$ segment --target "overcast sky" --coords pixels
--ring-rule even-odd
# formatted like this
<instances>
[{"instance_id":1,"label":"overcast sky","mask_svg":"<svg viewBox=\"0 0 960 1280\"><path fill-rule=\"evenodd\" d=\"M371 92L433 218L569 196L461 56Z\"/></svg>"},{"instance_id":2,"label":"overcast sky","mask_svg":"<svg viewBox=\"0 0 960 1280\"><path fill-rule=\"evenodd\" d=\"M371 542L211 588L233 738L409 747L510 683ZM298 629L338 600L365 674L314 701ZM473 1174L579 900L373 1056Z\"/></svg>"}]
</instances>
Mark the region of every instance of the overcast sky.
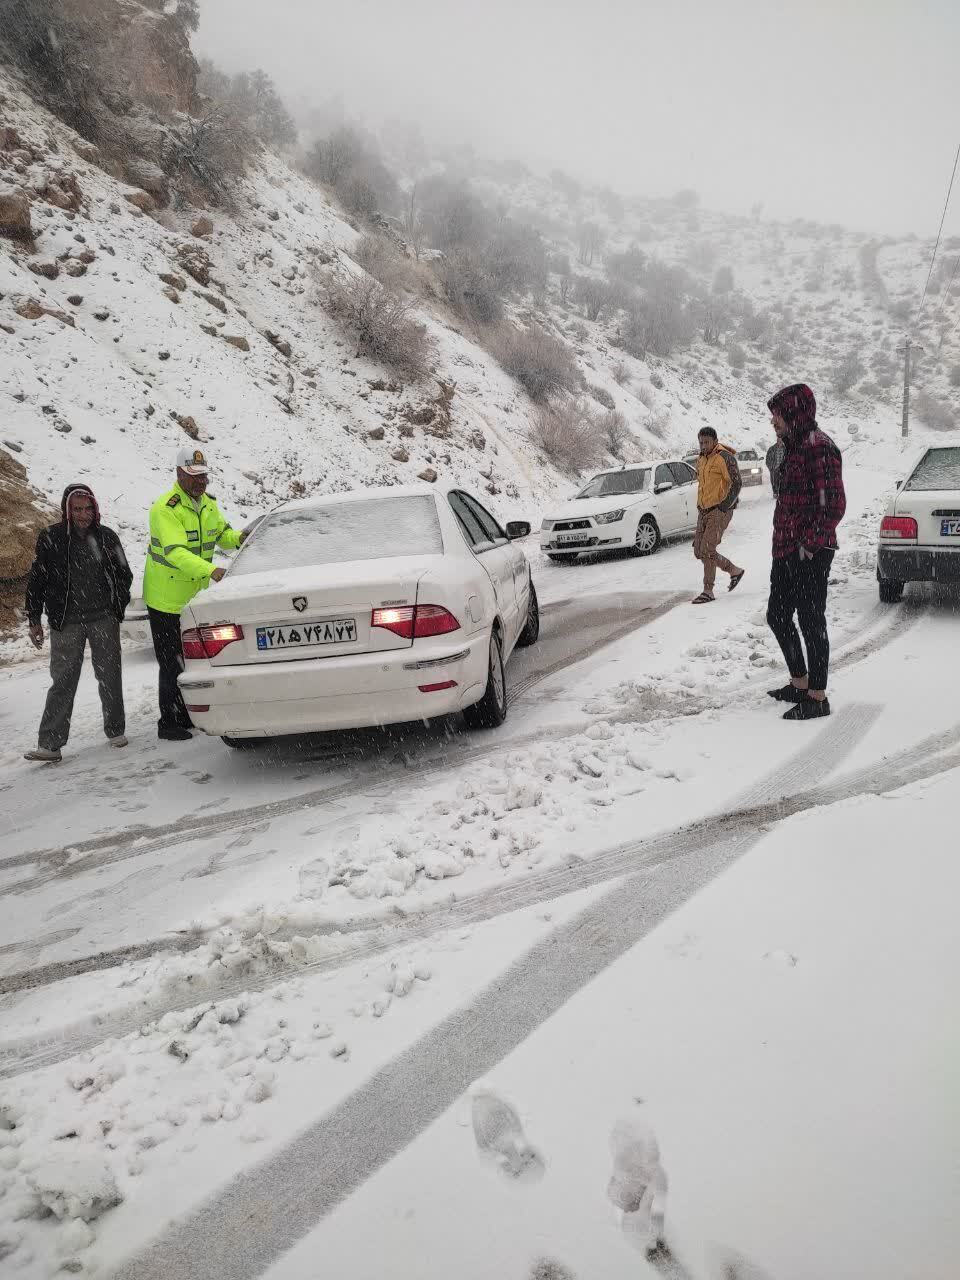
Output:
<instances>
[{"instance_id":1,"label":"overcast sky","mask_svg":"<svg viewBox=\"0 0 960 1280\"><path fill-rule=\"evenodd\" d=\"M935 234L960 134L960 0L554 0L201 0L201 26L194 44L229 70L263 66L285 91L318 101L342 93L347 109L374 125L394 115L418 119L428 137L468 139L492 155L522 157L536 169L560 166L588 181L608 182L622 192L661 195L694 186L706 205L744 213L758 200L772 216L815 218L866 230ZM947 228L960 234L960 176Z\"/></svg>"}]
</instances>

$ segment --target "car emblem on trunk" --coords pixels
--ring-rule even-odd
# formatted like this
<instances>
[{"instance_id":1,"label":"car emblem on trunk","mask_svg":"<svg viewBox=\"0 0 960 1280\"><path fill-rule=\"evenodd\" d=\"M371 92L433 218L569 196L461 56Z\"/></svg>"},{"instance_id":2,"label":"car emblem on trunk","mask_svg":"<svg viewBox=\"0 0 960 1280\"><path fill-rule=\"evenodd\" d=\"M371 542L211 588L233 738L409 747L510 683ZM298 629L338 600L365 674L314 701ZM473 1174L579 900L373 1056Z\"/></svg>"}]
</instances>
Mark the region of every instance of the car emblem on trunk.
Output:
<instances>
[{"instance_id":1,"label":"car emblem on trunk","mask_svg":"<svg viewBox=\"0 0 960 1280\"><path fill-rule=\"evenodd\" d=\"M306 598L302 596L292 597L292 602L293 606L297 611L302 613L307 607L308 602Z\"/></svg>"}]
</instances>

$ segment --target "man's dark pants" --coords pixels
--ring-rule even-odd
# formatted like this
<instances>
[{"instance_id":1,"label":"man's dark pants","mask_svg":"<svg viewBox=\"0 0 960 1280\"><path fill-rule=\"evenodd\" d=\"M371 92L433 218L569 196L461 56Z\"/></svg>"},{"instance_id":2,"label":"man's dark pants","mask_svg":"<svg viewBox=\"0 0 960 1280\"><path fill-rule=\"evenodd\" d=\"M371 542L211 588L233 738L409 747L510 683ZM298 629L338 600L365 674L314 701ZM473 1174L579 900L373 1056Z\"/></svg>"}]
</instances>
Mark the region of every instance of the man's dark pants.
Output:
<instances>
[{"instance_id":1,"label":"man's dark pants","mask_svg":"<svg viewBox=\"0 0 960 1280\"><path fill-rule=\"evenodd\" d=\"M119 622L115 616L107 614L90 620L67 623L60 630L50 629L50 670L52 682L47 696L38 736L38 744L41 749L51 751L61 750L68 740L75 696L83 665L85 648L89 644L94 672L98 683L103 715L104 732L109 739L121 736L126 732L122 683L122 663Z\"/></svg>"},{"instance_id":2,"label":"man's dark pants","mask_svg":"<svg viewBox=\"0 0 960 1280\"><path fill-rule=\"evenodd\" d=\"M801 559L798 552L772 561L767 621L779 643L791 676L795 678L807 676L810 689L820 691L827 688L830 648L825 613L829 578L834 555L834 550L827 549L816 552L811 559ZM795 616L803 637L803 645L794 620Z\"/></svg>"},{"instance_id":3,"label":"man's dark pants","mask_svg":"<svg viewBox=\"0 0 960 1280\"><path fill-rule=\"evenodd\" d=\"M185 670L182 648L180 615L167 613L148 607L148 613L152 637L159 668L159 714L158 729L191 728L192 724L177 682L179 675Z\"/></svg>"}]
</instances>

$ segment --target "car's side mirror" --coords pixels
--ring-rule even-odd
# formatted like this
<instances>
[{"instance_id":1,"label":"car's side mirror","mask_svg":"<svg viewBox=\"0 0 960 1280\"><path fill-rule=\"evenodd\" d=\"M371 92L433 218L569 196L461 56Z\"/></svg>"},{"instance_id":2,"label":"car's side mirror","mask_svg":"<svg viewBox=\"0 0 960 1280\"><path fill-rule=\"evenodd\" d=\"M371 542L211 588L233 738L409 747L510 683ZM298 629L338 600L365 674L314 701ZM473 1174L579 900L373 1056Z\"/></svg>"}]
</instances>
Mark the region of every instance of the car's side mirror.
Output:
<instances>
[{"instance_id":1,"label":"car's side mirror","mask_svg":"<svg viewBox=\"0 0 960 1280\"><path fill-rule=\"evenodd\" d=\"M655 485L654 492L656 494L660 494L673 488L674 486L673 481L662 481Z\"/></svg>"},{"instance_id":2,"label":"car's side mirror","mask_svg":"<svg viewBox=\"0 0 960 1280\"><path fill-rule=\"evenodd\" d=\"M509 539L514 540L526 538L531 534L532 527L530 523L525 521L511 521L506 524L506 533Z\"/></svg>"}]
</instances>

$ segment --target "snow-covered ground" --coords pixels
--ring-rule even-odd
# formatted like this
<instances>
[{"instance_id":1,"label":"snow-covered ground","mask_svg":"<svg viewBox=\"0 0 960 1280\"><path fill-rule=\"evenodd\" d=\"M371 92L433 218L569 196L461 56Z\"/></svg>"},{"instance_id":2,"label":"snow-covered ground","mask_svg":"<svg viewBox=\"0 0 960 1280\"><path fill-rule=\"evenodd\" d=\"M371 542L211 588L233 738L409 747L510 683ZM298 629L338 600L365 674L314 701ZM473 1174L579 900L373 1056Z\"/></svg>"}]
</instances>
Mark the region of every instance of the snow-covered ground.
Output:
<instances>
[{"instance_id":1,"label":"snow-covered ground","mask_svg":"<svg viewBox=\"0 0 960 1280\"><path fill-rule=\"evenodd\" d=\"M948 1280L960 1248L955 1216L957 1121L948 1090L959 1065L951 1024L958 993L953 802L960 765L960 695L950 667L959 601L951 592L912 592L902 607L878 606L872 561L880 506L905 464L894 424L845 452L849 502L831 594L835 716L823 725L785 726L764 693L782 670L764 621L771 507L769 489L747 490L728 537L730 554L749 570L739 590L703 610L688 607L700 578L686 540L643 560L615 558L558 569L530 550L544 614L543 641L509 675L515 698L503 729L471 738L443 726L232 753L216 740L162 745L153 737L155 668L134 626L127 642L131 748L119 754L102 745L92 679L84 678L65 764L31 769L18 755L32 740L46 681L39 662L3 670L2 1010L0 1156L0 1241L22 1275L50 1276L59 1268L133 1276L313 1277L320 1256L333 1274L425 1276L533 1275L537 1260L552 1259L578 1277L645 1274L642 1211L621 1216L607 1198L610 1128L635 1107L657 1134L668 1183L664 1275L718 1276L724 1250L743 1253L776 1280L822 1277ZM516 1180L476 1152L469 1089L478 1076L517 1110L536 1155Z\"/></svg>"}]
</instances>

